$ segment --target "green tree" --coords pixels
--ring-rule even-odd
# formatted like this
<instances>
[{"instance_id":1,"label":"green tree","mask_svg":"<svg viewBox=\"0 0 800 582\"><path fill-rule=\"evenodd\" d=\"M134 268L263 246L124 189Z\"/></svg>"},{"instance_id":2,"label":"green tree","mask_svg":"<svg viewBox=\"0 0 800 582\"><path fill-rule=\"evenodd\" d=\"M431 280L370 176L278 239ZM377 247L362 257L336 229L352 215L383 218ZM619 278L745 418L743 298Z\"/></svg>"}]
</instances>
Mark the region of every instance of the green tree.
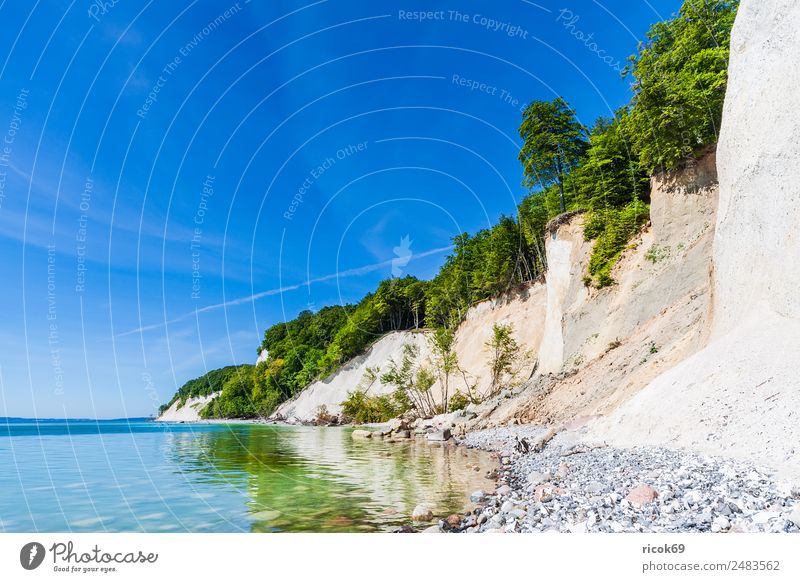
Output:
<instances>
[{"instance_id":1,"label":"green tree","mask_svg":"<svg viewBox=\"0 0 800 582\"><path fill-rule=\"evenodd\" d=\"M647 41L640 47L639 54L630 58L631 63L627 70L635 79L631 113L632 129L631 134L640 152L643 166L648 171L670 169L693 155L700 147L717 142L727 82L727 72L731 31L739 2L728 0L686 0L675 19L654 24L647 33Z\"/></svg>"},{"instance_id":2,"label":"green tree","mask_svg":"<svg viewBox=\"0 0 800 582\"><path fill-rule=\"evenodd\" d=\"M509 324L502 324L494 323L492 330L492 335L485 345L490 355L491 389L492 394L497 392L505 375L514 375L516 371L516 365L520 358L520 348L513 336L513 326Z\"/></svg>"},{"instance_id":3,"label":"green tree","mask_svg":"<svg viewBox=\"0 0 800 582\"><path fill-rule=\"evenodd\" d=\"M435 404L431 389L436 380L432 372L426 368L417 365L417 359L420 353L416 345L406 343L403 347L403 355L399 363L390 359L386 373L381 376L381 382L394 387L396 396L403 395L420 416L432 416L439 411Z\"/></svg>"},{"instance_id":4,"label":"green tree","mask_svg":"<svg viewBox=\"0 0 800 582\"><path fill-rule=\"evenodd\" d=\"M554 183L558 186L561 213L567 211L564 190L565 179L570 170L579 163L587 147L584 129L577 119L574 112L563 98L559 97L552 101L533 101L523 110L523 119L519 129L520 136L524 141L518 158L522 162L526 185L530 188L542 188Z\"/></svg>"},{"instance_id":5,"label":"green tree","mask_svg":"<svg viewBox=\"0 0 800 582\"><path fill-rule=\"evenodd\" d=\"M450 379L459 369L458 359L454 348L455 338L454 333L450 330L443 328L437 328L432 334L428 335L428 339L432 355L432 361L439 383L441 392L440 395L442 411L446 413L449 409L450 385Z\"/></svg>"}]
</instances>

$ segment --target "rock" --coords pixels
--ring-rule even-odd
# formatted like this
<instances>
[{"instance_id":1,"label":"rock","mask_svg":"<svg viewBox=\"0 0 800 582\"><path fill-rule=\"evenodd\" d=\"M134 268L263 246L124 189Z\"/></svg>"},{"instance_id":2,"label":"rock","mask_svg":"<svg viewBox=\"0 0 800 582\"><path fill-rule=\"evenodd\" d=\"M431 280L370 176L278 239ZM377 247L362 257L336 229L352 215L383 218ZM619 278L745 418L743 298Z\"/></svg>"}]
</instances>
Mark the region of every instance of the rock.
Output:
<instances>
[{"instance_id":1,"label":"rock","mask_svg":"<svg viewBox=\"0 0 800 582\"><path fill-rule=\"evenodd\" d=\"M421 531L421 533L442 533L440 527L437 525L433 525Z\"/></svg>"},{"instance_id":2,"label":"rock","mask_svg":"<svg viewBox=\"0 0 800 582\"><path fill-rule=\"evenodd\" d=\"M788 520L793 523L796 527L800 528L800 507L796 507L790 512L788 516Z\"/></svg>"},{"instance_id":3,"label":"rock","mask_svg":"<svg viewBox=\"0 0 800 582\"><path fill-rule=\"evenodd\" d=\"M404 525L392 531L392 533L415 533L415 530L411 527L407 525Z\"/></svg>"},{"instance_id":4,"label":"rock","mask_svg":"<svg viewBox=\"0 0 800 582\"><path fill-rule=\"evenodd\" d=\"M410 439L411 437L411 431L406 429L407 430L399 430L394 433L394 437L398 439Z\"/></svg>"},{"instance_id":5,"label":"rock","mask_svg":"<svg viewBox=\"0 0 800 582\"><path fill-rule=\"evenodd\" d=\"M531 449L534 453L538 453L544 450L548 443L556 436L557 432L556 428L551 428L543 435L534 442Z\"/></svg>"},{"instance_id":6,"label":"rock","mask_svg":"<svg viewBox=\"0 0 800 582\"><path fill-rule=\"evenodd\" d=\"M420 504L413 509L412 516L412 520L419 521L430 521L433 517L432 511L429 506L424 504Z\"/></svg>"},{"instance_id":7,"label":"rock","mask_svg":"<svg viewBox=\"0 0 800 582\"><path fill-rule=\"evenodd\" d=\"M505 521L503 517L499 515L496 515L489 519L487 524L487 528L492 529L500 528L504 525Z\"/></svg>"},{"instance_id":8,"label":"rock","mask_svg":"<svg viewBox=\"0 0 800 582\"><path fill-rule=\"evenodd\" d=\"M780 517L780 513L773 511L760 511L752 516L753 523L761 525L768 523L771 520Z\"/></svg>"},{"instance_id":9,"label":"rock","mask_svg":"<svg viewBox=\"0 0 800 582\"><path fill-rule=\"evenodd\" d=\"M625 499L635 506L641 506L648 503L652 503L658 497L658 491L647 485L640 485L629 492Z\"/></svg>"},{"instance_id":10,"label":"rock","mask_svg":"<svg viewBox=\"0 0 800 582\"><path fill-rule=\"evenodd\" d=\"M408 421L405 419L399 418L389 420L389 424L391 431L395 432L400 431L408 431L410 427Z\"/></svg>"},{"instance_id":11,"label":"rock","mask_svg":"<svg viewBox=\"0 0 800 582\"><path fill-rule=\"evenodd\" d=\"M730 522L725 516L719 516L713 519L711 527L711 531L715 533L718 532L727 532L730 528Z\"/></svg>"},{"instance_id":12,"label":"rock","mask_svg":"<svg viewBox=\"0 0 800 582\"><path fill-rule=\"evenodd\" d=\"M599 495L603 493L606 488L603 484L598 481L591 481L585 488L586 492L592 495Z\"/></svg>"},{"instance_id":13,"label":"rock","mask_svg":"<svg viewBox=\"0 0 800 582\"><path fill-rule=\"evenodd\" d=\"M481 525L487 522L488 520L488 516L484 513L483 513L478 516L477 521L477 525Z\"/></svg>"},{"instance_id":14,"label":"rock","mask_svg":"<svg viewBox=\"0 0 800 582\"><path fill-rule=\"evenodd\" d=\"M508 513L515 509L515 504L510 501L506 501L502 504L501 508L501 512L506 513Z\"/></svg>"},{"instance_id":15,"label":"rock","mask_svg":"<svg viewBox=\"0 0 800 582\"><path fill-rule=\"evenodd\" d=\"M433 432L426 435L426 439L430 441L434 441L441 442L446 441L450 439L452 435L450 429L445 428L441 431Z\"/></svg>"},{"instance_id":16,"label":"rock","mask_svg":"<svg viewBox=\"0 0 800 582\"><path fill-rule=\"evenodd\" d=\"M367 430L357 429L352 431L351 436L353 438L371 438L372 436L372 432Z\"/></svg>"},{"instance_id":17,"label":"rock","mask_svg":"<svg viewBox=\"0 0 800 582\"><path fill-rule=\"evenodd\" d=\"M444 520L447 525L451 528L456 528L460 526L461 522L461 517L456 514L452 514Z\"/></svg>"},{"instance_id":18,"label":"rock","mask_svg":"<svg viewBox=\"0 0 800 582\"><path fill-rule=\"evenodd\" d=\"M704 500L704 496L698 491L691 490L686 493L683 497L684 500L691 505L696 505L700 504Z\"/></svg>"},{"instance_id":19,"label":"rock","mask_svg":"<svg viewBox=\"0 0 800 582\"><path fill-rule=\"evenodd\" d=\"M498 495L505 496L510 494L512 490L512 488L508 485L503 485L499 487L498 487L496 491L497 496Z\"/></svg>"},{"instance_id":20,"label":"rock","mask_svg":"<svg viewBox=\"0 0 800 582\"><path fill-rule=\"evenodd\" d=\"M544 485L540 485L535 488L534 493L534 500L540 503L546 503L552 500L555 495L564 495L564 490L558 487L553 487Z\"/></svg>"},{"instance_id":21,"label":"rock","mask_svg":"<svg viewBox=\"0 0 800 582\"><path fill-rule=\"evenodd\" d=\"M473 492L470 496L470 500L474 503L479 503L485 500L486 496L485 492L481 490L478 490Z\"/></svg>"},{"instance_id":22,"label":"rock","mask_svg":"<svg viewBox=\"0 0 800 582\"><path fill-rule=\"evenodd\" d=\"M549 477L549 472L548 474L542 473L538 471L534 471L528 474L528 483L534 486L541 484L549 480L547 477Z\"/></svg>"}]
</instances>

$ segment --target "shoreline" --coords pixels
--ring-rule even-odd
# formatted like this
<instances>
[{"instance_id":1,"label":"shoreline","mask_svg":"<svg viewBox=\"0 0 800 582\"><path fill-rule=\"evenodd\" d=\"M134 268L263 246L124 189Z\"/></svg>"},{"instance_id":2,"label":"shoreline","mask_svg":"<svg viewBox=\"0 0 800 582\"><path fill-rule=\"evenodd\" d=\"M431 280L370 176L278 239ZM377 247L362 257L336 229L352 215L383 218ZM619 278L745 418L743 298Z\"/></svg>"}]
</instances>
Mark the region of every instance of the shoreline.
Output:
<instances>
[{"instance_id":1,"label":"shoreline","mask_svg":"<svg viewBox=\"0 0 800 582\"><path fill-rule=\"evenodd\" d=\"M740 461L678 449L649 446L625 448L588 444L584 428L556 431L532 424L461 432L452 414L407 424L396 420L385 423L334 425L362 432L352 438L374 438L386 442L421 441L431 446L454 446L482 450L497 461L487 472L487 488L471 492L465 501L463 515L432 516L430 520L416 520L409 515L409 525L395 531L431 533L525 533L542 532L597 533L773 532L800 533L800 483L794 485L777 477L778 471ZM322 425L292 423L271 419L209 419L171 424L242 424L326 428ZM400 430L409 436L396 437ZM451 437L450 430L461 433Z\"/></svg>"},{"instance_id":2,"label":"shoreline","mask_svg":"<svg viewBox=\"0 0 800 582\"><path fill-rule=\"evenodd\" d=\"M582 430L562 431L552 437L547 429L529 424L470 432L458 441L465 446L495 452L500 456L499 485L493 495L484 494L475 512L465 515L456 527L440 526L441 531L488 533L511 532L629 533L744 532L800 533L800 485L778 480L774 470L756 467L745 462L663 447L644 447L620 448L587 444ZM514 450L518 437L530 446L543 445L540 452Z\"/></svg>"}]
</instances>

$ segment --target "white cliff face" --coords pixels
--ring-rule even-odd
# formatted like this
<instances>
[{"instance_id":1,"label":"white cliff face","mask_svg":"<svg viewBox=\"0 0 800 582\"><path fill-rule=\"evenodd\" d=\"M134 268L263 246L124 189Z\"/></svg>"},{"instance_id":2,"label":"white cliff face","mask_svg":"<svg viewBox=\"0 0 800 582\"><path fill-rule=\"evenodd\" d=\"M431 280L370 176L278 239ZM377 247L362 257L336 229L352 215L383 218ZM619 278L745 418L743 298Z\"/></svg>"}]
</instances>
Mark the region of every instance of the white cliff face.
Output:
<instances>
[{"instance_id":1,"label":"white cliff face","mask_svg":"<svg viewBox=\"0 0 800 582\"><path fill-rule=\"evenodd\" d=\"M220 392L216 392L206 396L190 398L181 406L179 400L175 402L166 410L156 420L160 422L196 422L200 420L200 413L205 406L214 398L220 394Z\"/></svg>"},{"instance_id":2,"label":"white cliff face","mask_svg":"<svg viewBox=\"0 0 800 582\"><path fill-rule=\"evenodd\" d=\"M795 367L800 353L800 154L800 67L800 4L793 0L742 0L733 34L729 83L717 156L720 181L720 198L714 246L713 340L707 347L660 376L610 416L596 423L589 430L596 439L619 445L654 444L685 447L714 454L733 456L772 466L791 478L800 478L800 425L797 421L797 407L800 400L800 378Z\"/></svg>"},{"instance_id":3,"label":"white cliff face","mask_svg":"<svg viewBox=\"0 0 800 582\"><path fill-rule=\"evenodd\" d=\"M800 318L800 125L800 34L800 4L794 0L744 0L741 4L733 34L729 72L730 78L718 151L718 163L721 188L714 258L716 279L714 332L718 336L735 329L745 314L755 310L772 311L784 317Z\"/></svg>"},{"instance_id":4,"label":"white cliff face","mask_svg":"<svg viewBox=\"0 0 800 582\"><path fill-rule=\"evenodd\" d=\"M572 314L577 310L583 310L582 306L589 300L589 293L584 281L586 270L593 243L584 240L584 216L576 215L561 217L563 223L550 229L545 242L547 262L546 285L546 303L541 344L537 354L538 364L538 372L542 374L557 374L570 365L572 331L569 322Z\"/></svg>"},{"instance_id":5,"label":"white cliff face","mask_svg":"<svg viewBox=\"0 0 800 582\"><path fill-rule=\"evenodd\" d=\"M280 405L273 415L284 419L307 422L314 420L320 407L324 406L329 414L337 415L341 413L341 403L346 400L349 394L357 389L368 368L378 367L381 374L386 372L391 359L399 364L402 359L405 344L412 344L419 348L419 361L424 361L428 356L429 351L425 333L402 331L387 334L374 343L365 353L352 359L339 370L324 380L315 381L294 398ZM368 395L390 394L395 388L376 381L368 391Z\"/></svg>"},{"instance_id":6,"label":"white cliff face","mask_svg":"<svg viewBox=\"0 0 800 582\"><path fill-rule=\"evenodd\" d=\"M551 234L546 246L546 250L548 270L546 276L547 299L543 338L539 352L539 369L541 373L556 373L560 370L564 360L563 316L564 302L569 288L573 245L572 241L568 239L559 239L557 231Z\"/></svg>"},{"instance_id":7,"label":"white cliff face","mask_svg":"<svg viewBox=\"0 0 800 582\"><path fill-rule=\"evenodd\" d=\"M542 341L547 298L546 287L539 282L531 285L473 305L468 311L463 321L456 330L454 347L460 367L466 372L468 381L478 395L487 395L491 389L491 364L489 351L486 345L492 338L494 324L511 325L513 332L513 336L523 352L529 353L532 357L526 358L519 373L521 381L529 377ZM463 379L456 374L450 389L466 392ZM438 385L434 389L435 393L439 390Z\"/></svg>"}]
</instances>

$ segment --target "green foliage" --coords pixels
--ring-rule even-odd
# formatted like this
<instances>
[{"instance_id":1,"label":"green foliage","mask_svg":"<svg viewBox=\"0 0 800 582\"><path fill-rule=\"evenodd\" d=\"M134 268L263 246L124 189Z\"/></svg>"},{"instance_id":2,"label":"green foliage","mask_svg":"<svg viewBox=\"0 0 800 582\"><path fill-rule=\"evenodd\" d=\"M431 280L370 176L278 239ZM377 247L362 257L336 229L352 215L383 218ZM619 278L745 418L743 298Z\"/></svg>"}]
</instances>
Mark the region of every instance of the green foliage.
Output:
<instances>
[{"instance_id":1,"label":"green foliage","mask_svg":"<svg viewBox=\"0 0 800 582\"><path fill-rule=\"evenodd\" d=\"M653 244L648 250L645 254L645 259L655 264L669 258L672 249L668 246L664 246L656 244Z\"/></svg>"},{"instance_id":2,"label":"green foliage","mask_svg":"<svg viewBox=\"0 0 800 582\"><path fill-rule=\"evenodd\" d=\"M436 381L434 374L428 369L417 364L419 349L414 344L406 344L403 348L403 355L399 363L390 359L386 372L380 378L382 383L393 386L395 395L402 395L412 408L421 416L432 416L441 411L435 403L431 390Z\"/></svg>"},{"instance_id":3,"label":"green foliage","mask_svg":"<svg viewBox=\"0 0 800 582\"><path fill-rule=\"evenodd\" d=\"M705 146L716 143L727 81L730 33L738 5L737 1L713 0L686 0L674 19L654 25L625 73L635 77L634 94L630 105L617 111L612 119L599 119L589 135L588 144L581 144L580 132L570 119L570 107L560 98L550 103L534 102L524 116L519 131L525 142L520 153L527 186L541 188L520 206L536 208L549 219L566 210L589 209L584 233L587 240L596 240L585 282L601 287L613 284L611 270L630 239L647 220L647 204L649 200L649 174L654 171L675 168ZM563 134L574 147L560 150L554 146L558 138L548 138L548 127L566 127ZM569 164L557 164L559 152L570 152Z\"/></svg>"},{"instance_id":4,"label":"green foliage","mask_svg":"<svg viewBox=\"0 0 800 582\"><path fill-rule=\"evenodd\" d=\"M628 71L635 78L634 95L631 110L631 134L645 170L652 171L673 168L705 145L716 143L720 125L727 80L727 71L731 30L739 2L727 0L686 0L676 18L653 25L647 34L647 42L642 45L638 55L631 57Z\"/></svg>"},{"instance_id":5,"label":"green foliage","mask_svg":"<svg viewBox=\"0 0 800 582\"><path fill-rule=\"evenodd\" d=\"M450 397L449 406L449 410L454 412L455 411L463 410L468 405L472 403L472 399L467 395L459 391L458 391Z\"/></svg>"},{"instance_id":6,"label":"green foliage","mask_svg":"<svg viewBox=\"0 0 800 582\"><path fill-rule=\"evenodd\" d=\"M432 355L432 362L439 384L441 392L440 399L442 409L445 413L449 411L450 385L450 379L459 369L459 365L457 355L454 347L455 339L453 331L444 328L438 328L428 337Z\"/></svg>"},{"instance_id":7,"label":"green foliage","mask_svg":"<svg viewBox=\"0 0 800 582\"><path fill-rule=\"evenodd\" d=\"M454 328L459 324L467 310L472 304L505 291L515 286L535 279L540 276L544 269L543 235L546 218L541 206L532 200L519 208L519 221L503 215L493 228L481 230L472 237L465 233L453 238L454 248L437 275L428 284L425 290L425 302L426 322L428 326Z\"/></svg>"},{"instance_id":8,"label":"green foliage","mask_svg":"<svg viewBox=\"0 0 800 582\"><path fill-rule=\"evenodd\" d=\"M323 375L333 372L342 363L363 352L366 347L384 334L390 331L418 328L424 320L425 312L425 283L411 276L400 279L389 279L381 282L375 292L367 295L353 310L346 321L333 337L324 355L317 364Z\"/></svg>"},{"instance_id":9,"label":"green foliage","mask_svg":"<svg viewBox=\"0 0 800 582\"><path fill-rule=\"evenodd\" d=\"M649 219L649 206L640 200L635 200L621 208L609 208L605 210L593 212L586 224L584 235L588 240L595 234L596 240L589 263L588 271L594 285L600 288L614 284L611 271L631 238L640 230L642 225Z\"/></svg>"},{"instance_id":10,"label":"green foliage","mask_svg":"<svg viewBox=\"0 0 800 582\"><path fill-rule=\"evenodd\" d=\"M500 324L494 323L491 338L486 342L485 347L489 351L491 376L492 380L491 387L492 394L496 393L501 386L503 379L508 375L515 376L522 353L519 346L513 336L513 328L511 324Z\"/></svg>"},{"instance_id":11,"label":"green foliage","mask_svg":"<svg viewBox=\"0 0 800 582\"><path fill-rule=\"evenodd\" d=\"M637 199L646 200L649 194L649 175L642 168L639 162L639 152L635 149L631 135L630 118L627 110L623 108L612 118L599 118L589 136L590 145L583 163L570 175L570 186L576 194L578 206L594 211L600 211L610 208L619 208Z\"/></svg>"},{"instance_id":12,"label":"green foliage","mask_svg":"<svg viewBox=\"0 0 800 582\"><path fill-rule=\"evenodd\" d=\"M210 371L203 375L187 382L181 386L170 401L161 407L161 413L171 406L174 402L179 400L181 406L190 398L206 396L219 391L223 389L225 382L234 375L239 377L246 376L252 369L253 365L247 365L233 366L233 365Z\"/></svg>"},{"instance_id":13,"label":"green foliage","mask_svg":"<svg viewBox=\"0 0 800 582\"><path fill-rule=\"evenodd\" d=\"M368 396L362 391L357 390L350 393L347 398L342 404L342 413L345 420L360 424L369 423L384 422L401 415L408 410L408 404L402 392L389 395Z\"/></svg>"},{"instance_id":14,"label":"green foliage","mask_svg":"<svg viewBox=\"0 0 800 582\"><path fill-rule=\"evenodd\" d=\"M564 189L565 177L581 160L587 147L583 126L577 121L575 114L563 98L559 97L552 101L533 101L523 110L523 119L519 129L520 136L523 140L523 145L519 154L519 159L522 164L526 184L530 187L544 187L554 184L559 187L559 202L560 212L566 212Z\"/></svg>"},{"instance_id":15,"label":"green foliage","mask_svg":"<svg viewBox=\"0 0 800 582\"><path fill-rule=\"evenodd\" d=\"M255 367L249 365L237 366L232 373L228 374L221 386L221 394L210 402L199 414L204 418L216 418L220 417L231 418L249 418L255 416L256 412L251 397Z\"/></svg>"}]
</instances>

